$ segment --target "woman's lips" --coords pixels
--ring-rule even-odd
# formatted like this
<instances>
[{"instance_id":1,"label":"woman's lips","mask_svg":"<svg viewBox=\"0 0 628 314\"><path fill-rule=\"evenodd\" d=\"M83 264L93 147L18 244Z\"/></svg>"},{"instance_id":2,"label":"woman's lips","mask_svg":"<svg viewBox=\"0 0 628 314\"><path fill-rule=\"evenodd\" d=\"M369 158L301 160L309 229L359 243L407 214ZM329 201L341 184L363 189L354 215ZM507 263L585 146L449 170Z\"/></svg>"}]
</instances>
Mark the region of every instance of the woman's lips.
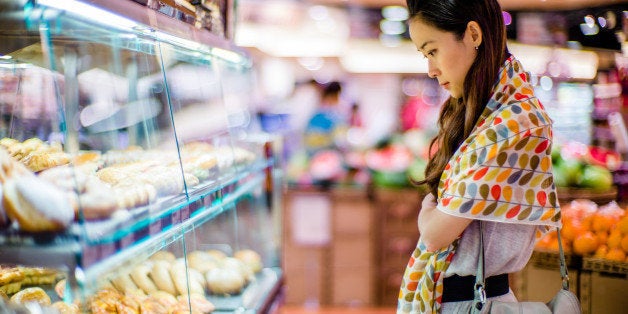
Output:
<instances>
[{"instance_id":1,"label":"woman's lips","mask_svg":"<svg viewBox=\"0 0 628 314\"><path fill-rule=\"evenodd\" d=\"M444 82L446 83L442 83L440 84L443 88L448 89L450 85L450 83L448 82Z\"/></svg>"}]
</instances>

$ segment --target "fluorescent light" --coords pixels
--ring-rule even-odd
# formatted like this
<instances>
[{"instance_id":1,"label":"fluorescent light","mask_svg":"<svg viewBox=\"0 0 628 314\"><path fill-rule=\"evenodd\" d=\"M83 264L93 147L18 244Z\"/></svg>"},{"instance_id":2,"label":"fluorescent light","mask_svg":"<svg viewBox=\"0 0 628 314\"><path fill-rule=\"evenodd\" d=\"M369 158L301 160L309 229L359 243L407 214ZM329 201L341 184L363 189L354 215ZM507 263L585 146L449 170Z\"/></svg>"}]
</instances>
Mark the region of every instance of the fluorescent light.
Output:
<instances>
[{"instance_id":1,"label":"fluorescent light","mask_svg":"<svg viewBox=\"0 0 628 314\"><path fill-rule=\"evenodd\" d=\"M73 0L38 0L38 4L64 11L70 12L74 14L82 16L97 23L107 25L113 28L129 30L140 25L139 24L131 20L121 16L85 3Z\"/></svg>"},{"instance_id":2,"label":"fluorescent light","mask_svg":"<svg viewBox=\"0 0 628 314\"><path fill-rule=\"evenodd\" d=\"M427 73L428 68L426 59L421 57L412 43L408 41L400 42L399 47L386 47L381 44L379 40L351 40L348 44L345 54L340 59L341 63L346 70L353 73L406 73L423 74Z\"/></svg>"}]
</instances>

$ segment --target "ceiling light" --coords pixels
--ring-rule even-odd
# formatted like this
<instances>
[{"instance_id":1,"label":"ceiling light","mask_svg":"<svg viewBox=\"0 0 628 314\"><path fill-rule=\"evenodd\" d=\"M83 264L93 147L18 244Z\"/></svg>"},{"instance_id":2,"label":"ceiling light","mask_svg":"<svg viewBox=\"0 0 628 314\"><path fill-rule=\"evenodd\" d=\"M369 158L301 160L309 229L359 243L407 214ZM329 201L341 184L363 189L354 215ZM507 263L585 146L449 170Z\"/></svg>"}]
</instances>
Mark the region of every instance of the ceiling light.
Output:
<instances>
[{"instance_id":1,"label":"ceiling light","mask_svg":"<svg viewBox=\"0 0 628 314\"><path fill-rule=\"evenodd\" d=\"M403 21L408 19L408 12L406 8L401 6L386 6L382 8L382 16L386 19L393 21Z\"/></svg>"}]
</instances>

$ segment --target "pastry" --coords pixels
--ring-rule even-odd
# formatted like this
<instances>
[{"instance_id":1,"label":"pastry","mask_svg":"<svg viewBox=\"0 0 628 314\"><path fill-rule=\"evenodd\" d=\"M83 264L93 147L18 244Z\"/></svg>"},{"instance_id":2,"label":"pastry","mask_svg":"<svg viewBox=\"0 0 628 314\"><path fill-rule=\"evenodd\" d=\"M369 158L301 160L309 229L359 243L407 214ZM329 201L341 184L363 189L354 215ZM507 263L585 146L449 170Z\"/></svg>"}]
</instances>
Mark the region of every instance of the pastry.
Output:
<instances>
[{"instance_id":1,"label":"pastry","mask_svg":"<svg viewBox=\"0 0 628 314\"><path fill-rule=\"evenodd\" d=\"M3 204L9 218L13 221L18 221L21 230L32 232L51 231L57 231L65 229L74 220L74 211L64 192L52 184L46 181L36 177L18 177L7 181L3 186Z\"/></svg>"},{"instance_id":2,"label":"pastry","mask_svg":"<svg viewBox=\"0 0 628 314\"><path fill-rule=\"evenodd\" d=\"M155 299L166 308L170 308L172 307L178 302L175 296L170 293L160 290L149 294L149 297Z\"/></svg>"},{"instance_id":3,"label":"pastry","mask_svg":"<svg viewBox=\"0 0 628 314\"><path fill-rule=\"evenodd\" d=\"M29 302L36 302L42 305L51 305L51 299L42 288L36 287L31 287L22 290L14 294L10 299L10 301L20 304L23 304Z\"/></svg>"},{"instance_id":4,"label":"pastry","mask_svg":"<svg viewBox=\"0 0 628 314\"><path fill-rule=\"evenodd\" d=\"M21 290L22 285L21 282L14 282L6 284L0 286L0 292L10 295L15 293Z\"/></svg>"},{"instance_id":5,"label":"pastry","mask_svg":"<svg viewBox=\"0 0 628 314\"><path fill-rule=\"evenodd\" d=\"M75 304L69 304L62 301L57 301L52 304L52 307L56 309L60 314L79 314L80 312L78 306Z\"/></svg>"},{"instance_id":6,"label":"pastry","mask_svg":"<svg viewBox=\"0 0 628 314\"><path fill-rule=\"evenodd\" d=\"M210 249L212 250L208 250L207 253L211 255L219 261L221 261L228 256L222 251L214 249Z\"/></svg>"},{"instance_id":7,"label":"pastry","mask_svg":"<svg viewBox=\"0 0 628 314\"><path fill-rule=\"evenodd\" d=\"M209 313L215 310L214 304L207 300L203 294L191 293L188 299L188 295L182 295L178 297L178 303L175 307L176 310L183 310L183 313ZM187 310L187 312L184 311Z\"/></svg>"},{"instance_id":8,"label":"pastry","mask_svg":"<svg viewBox=\"0 0 628 314\"><path fill-rule=\"evenodd\" d=\"M144 183L139 182L137 183L130 182L128 183L115 185L112 189L118 208L123 209L129 209L149 204L155 200L157 196L157 192L154 186Z\"/></svg>"},{"instance_id":9,"label":"pastry","mask_svg":"<svg viewBox=\"0 0 628 314\"><path fill-rule=\"evenodd\" d=\"M159 289L176 296L177 291L174 283L170 274L170 270L171 266L170 262L163 261L154 261L150 274L151 277L156 285Z\"/></svg>"},{"instance_id":10,"label":"pastry","mask_svg":"<svg viewBox=\"0 0 628 314\"><path fill-rule=\"evenodd\" d=\"M207 252L203 251L193 251L187 255L188 264L190 268L194 269L202 273L205 273L211 269L219 266L218 260L213 256Z\"/></svg>"},{"instance_id":11,"label":"pastry","mask_svg":"<svg viewBox=\"0 0 628 314\"><path fill-rule=\"evenodd\" d=\"M21 282L24 278L25 276L22 270L18 267L5 267L0 269L0 286L11 283L17 282Z\"/></svg>"},{"instance_id":12,"label":"pastry","mask_svg":"<svg viewBox=\"0 0 628 314\"><path fill-rule=\"evenodd\" d=\"M110 280L113 285L119 292L124 293L133 293L139 290L138 286L134 283L129 274L121 274Z\"/></svg>"},{"instance_id":13,"label":"pastry","mask_svg":"<svg viewBox=\"0 0 628 314\"><path fill-rule=\"evenodd\" d=\"M137 286L147 294L158 291L158 288L149 276L151 270L152 264L148 263L142 264L134 267L130 274L131 278Z\"/></svg>"},{"instance_id":14,"label":"pastry","mask_svg":"<svg viewBox=\"0 0 628 314\"><path fill-rule=\"evenodd\" d=\"M13 158L9 156L5 150L0 149L0 183L4 183L11 178L27 176L34 176L34 173L28 169L22 164Z\"/></svg>"},{"instance_id":15,"label":"pastry","mask_svg":"<svg viewBox=\"0 0 628 314\"><path fill-rule=\"evenodd\" d=\"M240 260L236 258L232 257L226 257L222 262L221 267L225 269L232 269L238 271L242 276L245 280L247 282L253 281L255 279L253 271L250 267Z\"/></svg>"},{"instance_id":16,"label":"pastry","mask_svg":"<svg viewBox=\"0 0 628 314\"><path fill-rule=\"evenodd\" d=\"M154 260L152 261L158 260L162 260L170 262L174 262L176 259L175 255L173 253L166 251L158 251L151 255L150 260Z\"/></svg>"},{"instance_id":17,"label":"pastry","mask_svg":"<svg viewBox=\"0 0 628 314\"><path fill-rule=\"evenodd\" d=\"M216 294L237 294L241 292L246 283L244 278L238 270L228 268L224 269L218 268L214 268L206 273L206 279L208 288L211 293Z\"/></svg>"},{"instance_id":18,"label":"pastry","mask_svg":"<svg viewBox=\"0 0 628 314\"><path fill-rule=\"evenodd\" d=\"M248 249L243 249L245 250L240 250L234 253L234 258L238 259L248 266L254 273L260 272L263 266L260 255L256 252Z\"/></svg>"},{"instance_id":19,"label":"pastry","mask_svg":"<svg viewBox=\"0 0 628 314\"><path fill-rule=\"evenodd\" d=\"M165 306L161 303L160 303L158 299L151 297L149 297L145 299L140 303L140 313L145 314L163 314L168 313L168 307Z\"/></svg>"},{"instance_id":20,"label":"pastry","mask_svg":"<svg viewBox=\"0 0 628 314\"><path fill-rule=\"evenodd\" d=\"M184 259L179 259L172 264L170 270L171 277L175 285L177 291L179 295L188 295L188 286L191 293L195 293L204 294L204 290L205 282L202 277L204 277L197 270L193 269L187 269L187 275L186 272L186 265ZM201 278L199 280L199 274Z\"/></svg>"},{"instance_id":21,"label":"pastry","mask_svg":"<svg viewBox=\"0 0 628 314\"><path fill-rule=\"evenodd\" d=\"M44 170L54 167L64 165L70 163L70 158L66 153L62 152L52 152L38 151L34 151L29 153L20 160L27 168L34 172L38 172Z\"/></svg>"},{"instance_id":22,"label":"pastry","mask_svg":"<svg viewBox=\"0 0 628 314\"><path fill-rule=\"evenodd\" d=\"M66 279L63 279L58 282L55 285L54 289L57 295L60 299L62 299L64 298L67 281Z\"/></svg>"}]
</instances>

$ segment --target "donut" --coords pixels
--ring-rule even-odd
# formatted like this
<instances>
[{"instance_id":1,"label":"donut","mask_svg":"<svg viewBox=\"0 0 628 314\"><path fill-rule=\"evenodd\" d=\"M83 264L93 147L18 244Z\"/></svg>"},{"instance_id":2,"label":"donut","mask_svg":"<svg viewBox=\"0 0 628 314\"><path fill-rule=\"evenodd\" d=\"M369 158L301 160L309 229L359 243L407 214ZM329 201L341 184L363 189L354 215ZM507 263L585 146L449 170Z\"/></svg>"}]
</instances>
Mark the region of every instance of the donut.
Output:
<instances>
[{"instance_id":1,"label":"donut","mask_svg":"<svg viewBox=\"0 0 628 314\"><path fill-rule=\"evenodd\" d=\"M14 294L10 299L10 301L15 303L22 304L29 302L36 302L42 305L51 305L51 299L42 288L36 287L31 287L22 290Z\"/></svg>"},{"instance_id":2,"label":"donut","mask_svg":"<svg viewBox=\"0 0 628 314\"><path fill-rule=\"evenodd\" d=\"M149 294L159 290L155 284L149 276L149 274L151 271L152 264L147 263L143 264L134 267L130 274L131 278L137 286L147 294Z\"/></svg>"},{"instance_id":3,"label":"donut","mask_svg":"<svg viewBox=\"0 0 628 314\"><path fill-rule=\"evenodd\" d=\"M173 281L171 277L170 272L171 265L168 261L158 260L156 262L155 260L151 269L150 275L155 284L159 289L164 291L173 295L177 295L177 290Z\"/></svg>"},{"instance_id":4,"label":"donut","mask_svg":"<svg viewBox=\"0 0 628 314\"><path fill-rule=\"evenodd\" d=\"M54 231L62 230L69 226L74 218L74 211L69 201L63 192L51 183L36 177L19 177L6 181L3 187L3 203L9 218L14 221L18 222L21 230L31 232Z\"/></svg>"}]
</instances>

